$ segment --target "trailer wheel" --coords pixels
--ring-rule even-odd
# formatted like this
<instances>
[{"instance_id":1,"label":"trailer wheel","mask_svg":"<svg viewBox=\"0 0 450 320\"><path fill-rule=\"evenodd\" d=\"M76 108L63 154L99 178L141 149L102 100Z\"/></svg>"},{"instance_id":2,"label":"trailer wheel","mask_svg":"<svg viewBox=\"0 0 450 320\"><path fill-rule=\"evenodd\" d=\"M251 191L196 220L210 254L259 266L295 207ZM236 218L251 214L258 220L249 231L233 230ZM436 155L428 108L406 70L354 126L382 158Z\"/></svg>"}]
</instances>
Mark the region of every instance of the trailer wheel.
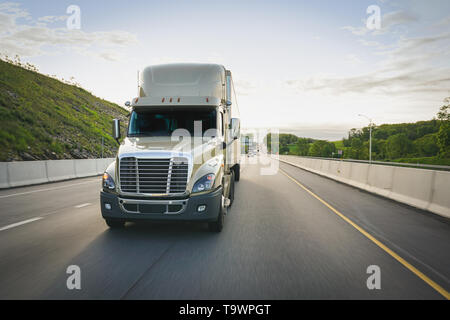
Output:
<instances>
[{"instance_id":1,"label":"trailer wheel","mask_svg":"<svg viewBox=\"0 0 450 320\"><path fill-rule=\"evenodd\" d=\"M235 181L239 181L240 179L240 165L238 164L233 167L234 175L234 179Z\"/></svg>"},{"instance_id":2,"label":"trailer wheel","mask_svg":"<svg viewBox=\"0 0 450 320\"><path fill-rule=\"evenodd\" d=\"M125 222L124 220L116 219L105 219L106 224L111 228L114 229L119 229L124 227L125 226Z\"/></svg>"}]
</instances>

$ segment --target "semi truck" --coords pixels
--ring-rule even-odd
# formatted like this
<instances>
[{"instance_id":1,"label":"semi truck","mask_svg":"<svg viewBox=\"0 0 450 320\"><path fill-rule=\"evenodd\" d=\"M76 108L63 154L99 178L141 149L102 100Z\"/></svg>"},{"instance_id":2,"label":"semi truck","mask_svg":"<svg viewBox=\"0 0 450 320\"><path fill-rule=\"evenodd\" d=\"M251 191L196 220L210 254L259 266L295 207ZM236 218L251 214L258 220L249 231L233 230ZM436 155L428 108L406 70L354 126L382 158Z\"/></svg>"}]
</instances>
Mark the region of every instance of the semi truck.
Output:
<instances>
[{"instance_id":1,"label":"semi truck","mask_svg":"<svg viewBox=\"0 0 450 320\"><path fill-rule=\"evenodd\" d=\"M235 193L235 184L240 178L240 121L231 72L221 65L209 64L178 63L146 67L139 75L138 96L125 104L132 110L128 116L127 132L121 142L120 119L113 119L113 137L120 143L115 161L108 166L103 175L100 194L101 214L109 228L123 228L128 221L158 220L193 221L207 223L210 231L221 232L229 207L233 204Z\"/></svg>"}]
</instances>

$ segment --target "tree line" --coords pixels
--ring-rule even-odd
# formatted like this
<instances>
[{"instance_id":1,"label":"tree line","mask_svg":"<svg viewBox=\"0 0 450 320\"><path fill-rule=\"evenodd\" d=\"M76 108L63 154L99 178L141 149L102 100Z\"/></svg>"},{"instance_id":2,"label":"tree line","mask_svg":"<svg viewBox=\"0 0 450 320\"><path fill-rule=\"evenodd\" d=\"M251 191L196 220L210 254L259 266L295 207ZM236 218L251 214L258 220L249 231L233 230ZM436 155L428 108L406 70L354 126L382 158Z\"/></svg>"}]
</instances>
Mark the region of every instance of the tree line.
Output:
<instances>
[{"instance_id":1,"label":"tree line","mask_svg":"<svg viewBox=\"0 0 450 320\"><path fill-rule=\"evenodd\" d=\"M419 163L442 164L450 165L450 97L444 100L444 104L439 111L434 119L427 121L421 121L414 123L372 125L372 159L382 161L395 161ZM332 157L363 160L369 160L370 127L365 127L361 129L352 128L348 133L347 137L335 142L299 137L292 134L279 134L278 150L272 150L271 139L270 135L266 137L268 149L276 153L304 156L325 157Z\"/></svg>"}]
</instances>

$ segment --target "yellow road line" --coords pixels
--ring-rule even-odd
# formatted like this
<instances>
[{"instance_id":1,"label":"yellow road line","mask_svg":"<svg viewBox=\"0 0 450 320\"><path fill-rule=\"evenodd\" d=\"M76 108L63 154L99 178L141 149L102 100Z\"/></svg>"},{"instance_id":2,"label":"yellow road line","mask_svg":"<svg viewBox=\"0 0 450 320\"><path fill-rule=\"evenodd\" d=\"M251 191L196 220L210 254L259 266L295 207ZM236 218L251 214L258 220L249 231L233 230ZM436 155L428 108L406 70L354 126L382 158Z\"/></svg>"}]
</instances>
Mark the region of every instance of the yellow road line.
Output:
<instances>
[{"instance_id":1,"label":"yellow road line","mask_svg":"<svg viewBox=\"0 0 450 320\"><path fill-rule=\"evenodd\" d=\"M450 300L450 293L443 288L420 271L409 263L378 240L362 228L352 221L314 193L307 188L280 168L281 172L307 192L327 207L333 212L353 227L387 253L399 262L417 276L438 292L448 300Z\"/></svg>"}]
</instances>

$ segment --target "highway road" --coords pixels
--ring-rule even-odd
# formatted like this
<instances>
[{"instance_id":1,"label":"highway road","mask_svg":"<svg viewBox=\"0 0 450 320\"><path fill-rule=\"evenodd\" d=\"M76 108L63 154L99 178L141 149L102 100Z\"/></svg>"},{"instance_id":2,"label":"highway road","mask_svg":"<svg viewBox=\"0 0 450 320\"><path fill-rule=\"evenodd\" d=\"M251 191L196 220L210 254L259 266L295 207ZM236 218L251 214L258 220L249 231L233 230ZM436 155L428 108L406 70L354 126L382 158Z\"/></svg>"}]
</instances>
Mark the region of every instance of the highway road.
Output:
<instances>
[{"instance_id":1,"label":"highway road","mask_svg":"<svg viewBox=\"0 0 450 320\"><path fill-rule=\"evenodd\" d=\"M0 299L443 299L450 290L450 222L446 219L356 189L281 162L276 175L260 175L261 164L245 165L236 188L236 199L227 216L224 229L220 234L208 232L206 225L193 223L128 223L123 230L109 230L100 215L99 200L100 178L96 177L0 191ZM69 265L78 265L81 271L81 290L68 290L66 269ZM369 290L367 286L367 268L373 264L380 268L381 289Z\"/></svg>"}]
</instances>

